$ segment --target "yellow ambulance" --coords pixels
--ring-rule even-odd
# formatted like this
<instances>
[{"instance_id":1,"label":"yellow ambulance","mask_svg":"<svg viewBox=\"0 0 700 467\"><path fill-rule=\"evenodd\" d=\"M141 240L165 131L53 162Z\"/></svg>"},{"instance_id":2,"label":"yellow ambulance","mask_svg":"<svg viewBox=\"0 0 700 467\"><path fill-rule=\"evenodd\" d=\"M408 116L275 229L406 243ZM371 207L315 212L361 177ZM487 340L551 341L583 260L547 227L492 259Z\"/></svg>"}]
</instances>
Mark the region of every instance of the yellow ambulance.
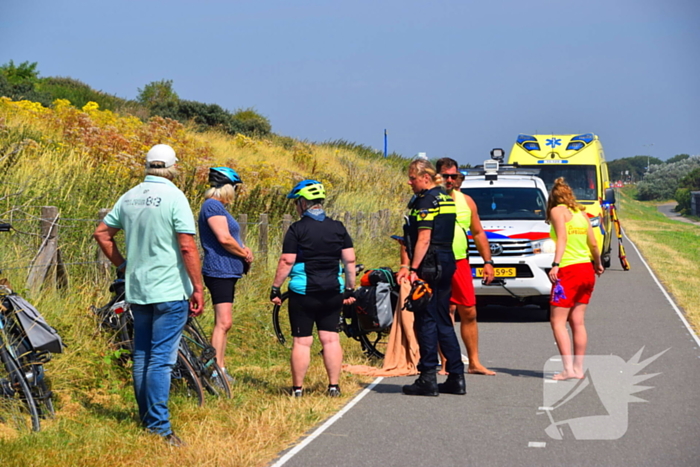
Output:
<instances>
[{"instance_id":1,"label":"yellow ambulance","mask_svg":"<svg viewBox=\"0 0 700 467\"><path fill-rule=\"evenodd\" d=\"M572 188L579 203L586 207L586 212L591 221L601 253L603 263L606 268L610 266L611 239L614 234L610 213L610 205L615 202L614 191L610 186L608 170L602 145L597 135L589 133L574 135L519 135L512 148L507 163L521 167L539 169L539 176L550 190L556 178L563 177Z\"/></svg>"}]
</instances>

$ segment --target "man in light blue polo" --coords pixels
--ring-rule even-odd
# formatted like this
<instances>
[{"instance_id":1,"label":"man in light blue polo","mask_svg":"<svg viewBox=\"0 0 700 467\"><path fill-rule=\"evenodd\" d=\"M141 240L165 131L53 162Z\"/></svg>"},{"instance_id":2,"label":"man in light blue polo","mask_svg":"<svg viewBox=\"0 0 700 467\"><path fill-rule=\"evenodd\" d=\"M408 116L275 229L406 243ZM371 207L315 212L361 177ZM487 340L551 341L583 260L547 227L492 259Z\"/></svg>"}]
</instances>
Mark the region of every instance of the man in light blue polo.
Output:
<instances>
[{"instance_id":1,"label":"man in light blue polo","mask_svg":"<svg viewBox=\"0 0 700 467\"><path fill-rule=\"evenodd\" d=\"M186 196L171 182L177 174L175 164L177 160L174 150L169 145L159 144L152 147L146 157L146 176L144 181L124 194L94 232L94 237L105 254L116 267L125 270L126 288L126 299L131 305L134 321L133 379L140 419L147 430L162 436L171 446L185 445L170 427L168 404L171 372L176 361L179 342L189 311L196 317L203 311L203 290L200 259L194 238L196 232L194 218ZM128 264L117 247L115 236L121 229L125 232Z\"/></svg>"}]
</instances>

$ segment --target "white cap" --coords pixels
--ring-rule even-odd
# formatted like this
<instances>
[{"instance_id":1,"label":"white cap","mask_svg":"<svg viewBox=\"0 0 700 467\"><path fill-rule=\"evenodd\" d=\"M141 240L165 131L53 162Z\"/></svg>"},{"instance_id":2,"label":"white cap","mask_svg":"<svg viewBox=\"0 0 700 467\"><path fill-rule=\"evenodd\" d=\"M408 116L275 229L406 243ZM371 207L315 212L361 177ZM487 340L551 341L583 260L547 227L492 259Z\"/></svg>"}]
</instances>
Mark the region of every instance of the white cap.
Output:
<instances>
[{"instance_id":1,"label":"white cap","mask_svg":"<svg viewBox=\"0 0 700 467\"><path fill-rule=\"evenodd\" d=\"M156 162L160 162L164 163L166 169L174 165L178 160L176 156L175 152L169 145L163 144L157 144L152 147L149 151L146 156L146 164L150 167L151 163Z\"/></svg>"}]
</instances>

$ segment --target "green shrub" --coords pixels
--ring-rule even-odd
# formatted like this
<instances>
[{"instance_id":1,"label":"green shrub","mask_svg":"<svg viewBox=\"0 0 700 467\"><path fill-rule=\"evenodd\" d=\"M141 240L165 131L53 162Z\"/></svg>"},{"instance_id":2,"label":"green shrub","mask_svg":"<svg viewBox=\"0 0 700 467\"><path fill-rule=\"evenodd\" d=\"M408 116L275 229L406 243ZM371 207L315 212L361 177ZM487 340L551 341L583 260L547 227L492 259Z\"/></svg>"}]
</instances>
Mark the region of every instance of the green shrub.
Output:
<instances>
[{"instance_id":1,"label":"green shrub","mask_svg":"<svg viewBox=\"0 0 700 467\"><path fill-rule=\"evenodd\" d=\"M677 155L672 157L667 160L666 163L673 163L681 161L689 158L691 156L687 154L679 154Z\"/></svg>"},{"instance_id":2,"label":"green shrub","mask_svg":"<svg viewBox=\"0 0 700 467\"><path fill-rule=\"evenodd\" d=\"M665 163L658 158L647 156L635 156L633 157L618 159L608 162L608 169L611 179L614 180L637 181L642 180L651 165L660 165Z\"/></svg>"},{"instance_id":3,"label":"green shrub","mask_svg":"<svg viewBox=\"0 0 700 467\"><path fill-rule=\"evenodd\" d=\"M678 212L685 215L691 214L691 191L700 191L700 167L693 169L693 170L680 180L679 187L676 191L674 198L678 203L676 210Z\"/></svg>"},{"instance_id":4,"label":"green shrub","mask_svg":"<svg viewBox=\"0 0 700 467\"><path fill-rule=\"evenodd\" d=\"M3 73L0 73L0 96L8 97L16 101L23 100L27 100L37 102L46 107L48 107L52 101L51 96L48 94L36 90L34 82L25 82L17 84L12 84Z\"/></svg>"},{"instance_id":5,"label":"green shrub","mask_svg":"<svg viewBox=\"0 0 700 467\"><path fill-rule=\"evenodd\" d=\"M700 191L700 167L694 169L679 181L679 186L683 188L687 188L691 191Z\"/></svg>"},{"instance_id":6,"label":"green shrub","mask_svg":"<svg viewBox=\"0 0 700 467\"><path fill-rule=\"evenodd\" d=\"M81 108L89 102L96 102L101 110L106 110L115 111L127 105L128 101L119 97L95 90L88 85L78 80L68 77L49 77L41 80L37 85L37 89L50 96L51 103L57 99L65 99L71 102L76 108Z\"/></svg>"},{"instance_id":7,"label":"green shrub","mask_svg":"<svg viewBox=\"0 0 700 467\"><path fill-rule=\"evenodd\" d=\"M690 190L686 188L678 188L675 193L674 198L678 203L675 209L675 211L680 213L684 215L690 214L691 206L691 197Z\"/></svg>"},{"instance_id":8,"label":"green shrub","mask_svg":"<svg viewBox=\"0 0 700 467\"><path fill-rule=\"evenodd\" d=\"M695 156L670 164L652 165L642 181L637 184L638 191L637 195L639 200L661 200L672 199L680 185L681 179L700 166L700 156Z\"/></svg>"},{"instance_id":9,"label":"green shrub","mask_svg":"<svg viewBox=\"0 0 700 467\"><path fill-rule=\"evenodd\" d=\"M179 101L179 97L173 88L173 81L164 79L160 81L155 81L145 85L143 89L138 88L138 92L137 101L143 105L150 108L158 104L167 104L176 103Z\"/></svg>"},{"instance_id":10,"label":"green shrub","mask_svg":"<svg viewBox=\"0 0 700 467\"><path fill-rule=\"evenodd\" d=\"M40 74L37 69L38 63L36 62L31 63L27 61L23 62L18 66L14 64L13 60L10 60L10 62L1 66L0 67L0 72L7 80L10 84L15 85L26 83L36 83Z\"/></svg>"},{"instance_id":11,"label":"green shrub","mask_svg":"<svg viewBox=\"0 0 700 467\"><path fill-rule=\"evenodd\" d=\"M157 103L152 106L149 113L152 116L157 116L174 120L179 120L179 102L167 102L165 103Z\"/></svg>"},{"instance_id":12,"label":"green shrub","mask_svg":"<svg viewBox=\"0 0 700 467\"><path fill-rule=\"evenodd\" d=\"M211 128L220 128L227 131L231 122L231 113L216 104L205 104L197 101L179 100L160 103L155 104L151 109L151 114L176 120L185 123L191 122L198 126L200 130L205 130Z\"/></svg>"},{"instance_id":13,"label":"green shrub","mask_svg":"<svg viewBox=\"0 0 700 467\"><path fill-rule=\"evenodd\" d=\"M232 115L229 133L233 134L240 133L253 137L264 137L270 135L271 131L271 123L267 118L261 115L251 108L246 109L239 109Z\"/></svg>"}]
</instances>

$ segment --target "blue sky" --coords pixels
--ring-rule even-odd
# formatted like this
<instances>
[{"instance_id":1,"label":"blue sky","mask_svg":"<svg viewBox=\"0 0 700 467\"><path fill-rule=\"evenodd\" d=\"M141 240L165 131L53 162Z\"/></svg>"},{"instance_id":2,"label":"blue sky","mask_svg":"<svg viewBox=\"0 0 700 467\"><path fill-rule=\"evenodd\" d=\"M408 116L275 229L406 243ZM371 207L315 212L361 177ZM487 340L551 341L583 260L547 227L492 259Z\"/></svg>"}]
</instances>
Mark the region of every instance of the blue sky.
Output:
<instances>
[{"instance_id":1,"label":"blue sky","mask_svg":"<svg viewBox=\"0 0 700 467\"><path fill-rule=\"evenodd\" d=\"M70 76L104 92L135 99L139 88L150 82L168 78L181 98L216 104L230 110L252 107L270 119L275 133L311 141L346 140L382 149L384 128L388 130L389 149L408 157L424 151L432 158L450 156L462 163L480 163L494 146L509 150L519 133L598 133L609 160L647 154L664 160L680 153L700 155L700 2L693 0L519 0L463 1L364 0L150 1L2 0L0 7L0 63L38 62L41 76Z\"/></svg>"}]
</instances>

